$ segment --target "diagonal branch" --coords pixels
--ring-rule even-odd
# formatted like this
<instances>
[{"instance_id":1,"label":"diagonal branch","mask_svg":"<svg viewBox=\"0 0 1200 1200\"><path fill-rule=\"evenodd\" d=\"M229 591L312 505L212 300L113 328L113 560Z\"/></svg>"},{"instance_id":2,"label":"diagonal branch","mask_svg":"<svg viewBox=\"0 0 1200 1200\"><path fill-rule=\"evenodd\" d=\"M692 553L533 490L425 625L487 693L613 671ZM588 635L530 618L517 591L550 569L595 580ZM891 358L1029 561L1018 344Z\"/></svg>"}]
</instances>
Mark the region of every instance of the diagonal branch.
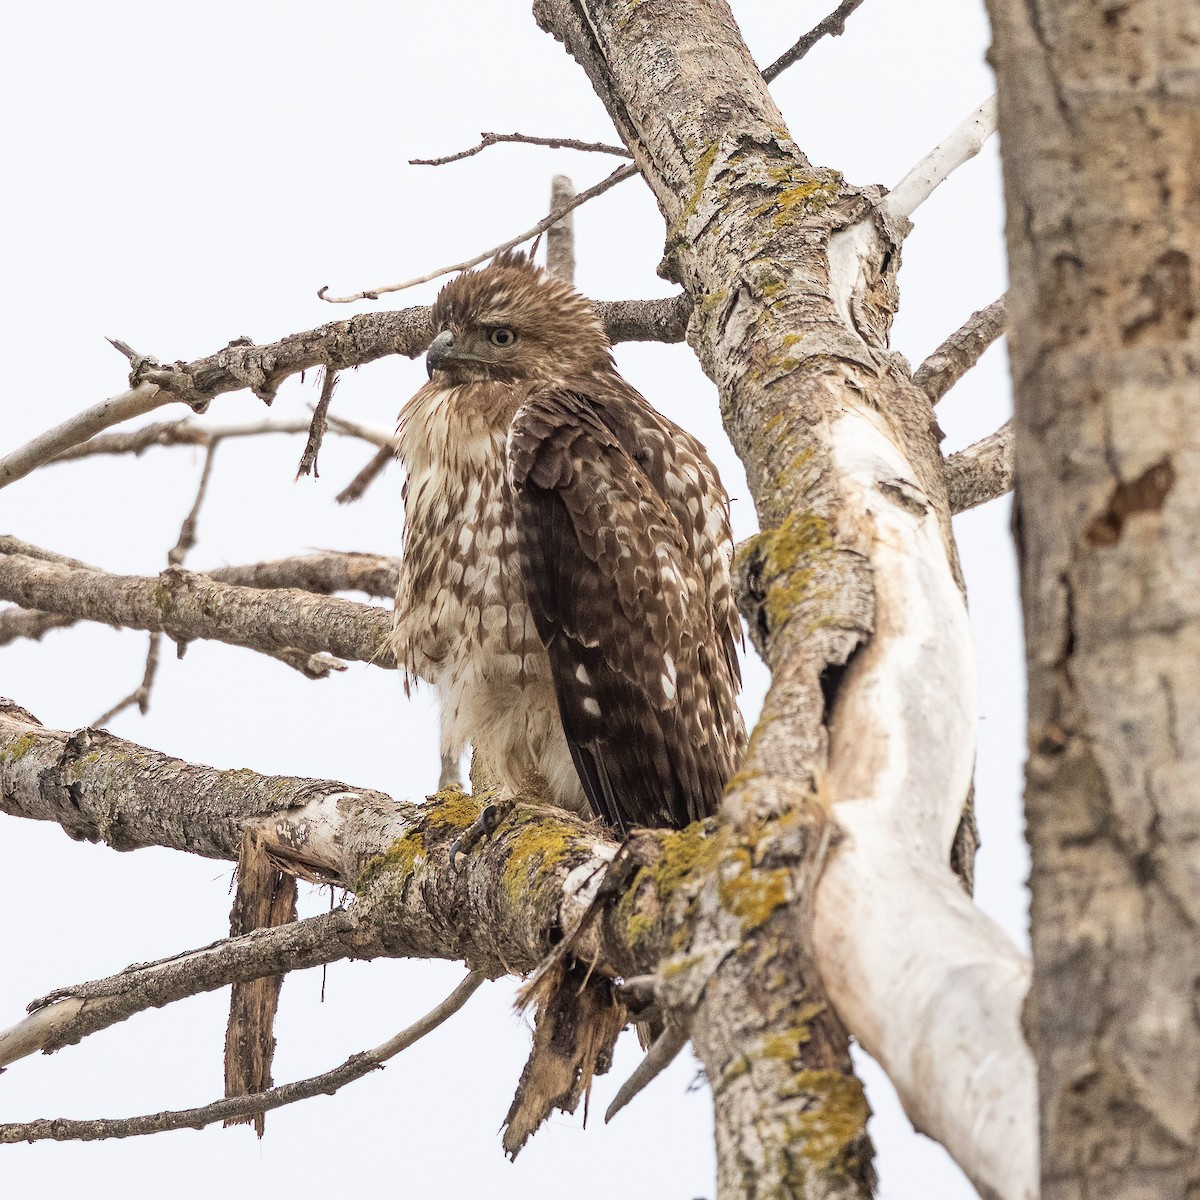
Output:
<instances>
[{"instance_id":1,"label":"diagonal branch","mask_svg":"<svg viewBox=\"0 0 1200 1200\"><path fill-rule=\"evenodd\" d=\"M520 234L465 260L444 266L422 275L401 282L338 297L327 295L328 287L318 289L318 297L330 303L342 304L356 302L363 299L375 299L384 294L402 291L450 273L468 269L506 250L511 249L535 237L555 224L567 213L607 191L616 185L638 174L638 168L632 164L619 168L597 184L576 195L572 200L554 209L532 227Z\"/></svg>"},{"instance_id":2,"label":"diagonal branch","mask_svg":"<svg viewBox=\"0 0 1200 1200\"><path fill-rule=\"evenodd\" d=\"M1013 429L1011 418L991 435L948 457L945 469L947 486L954 512L962 512L997 498L1013 489L1014 473Z\"/></svg>"},{"instance_id":3,"label":"diagonal branch","mask_svg":"<svg viewBox=\"0 0 1200 1200\"><path fill-rule=\"evenodd\" d=\"M935 405L974 366L994 341L1004 333L1007 321L1006 298L1002 296L991 304L973 313L968 320L933 351L913 374L913 382L924 391Z\"/></svg>"},{"instance_id":4,"label":"diagonal branch","mask_svg":"<svg viewBox=\"0 0 1200 1200\"><path fill-rule=\"evenodd\" d=\"M218 1101L203 1107L130 1118L86 1120L59 1118L0 1125L0 1144L37 1140L80 1141L121 1138L185 1128L200 1128L216 1122L255 1115L322 1094L327 1095L379 1068L387 1061L431 1032L460 1010L487 977L478 972L471 972L447 997L425 1016L375 1049L355 1054L339 1067L316 1076L252 1095Z\"/></svg>"},{"instance_id":5,"label":"diagonal branch","mask_svg":"<svg viewBox=\"0 0 1200 1200\"><path fill-rule=\"evenodd\" d=\"M839 36L844 33L846 20L855 10L861 6L864 0L843 0L838 8L802 37L788 50L769 66L762 71L763 81L771 82L787 69L805 57L818 42L827 36Z\"/></svg>"},{"instance_id":6,"label":"diagonal branch","mask_svg":"<svg viewBox=\"0 0 1200 1200\"><path fill-rule=\"evenodd\" d=\"M353 911L337 910L275 928L258 930L154 963L134 965L111 977L57 990L29 1005L30 1015L13 1027L0 1032L0 1068L36 1052L51 1053L146 1010L228 985L329 963L358 955L375 957L385 953L377 935L372 934Z\"/></svg>"},{"instance_id":7,"label":"diagonal branch","mask_svg":"<svg viewBox=\"0 0 1200 1200\"><path fill-rule=\"evenodd\" d=\"M204 638L276 655L282 651L327 652L339 658L393 668L394 663L385 648L391 625L391 614L379 607L288 589L265 590L219 583L201 574L173 567L151 577L119 576L90 568L43 561L19 554L0 554L0 598L27 608L134 629L161 631L180 643Z\"/></svg>"},{"instance_id":8,"label":"diagonal branch","mask_svg":"<svg viewBox=\"0 0 1200 1200\"><path fill-rule=\"evenodd\" d=\"M997 102L994 94L970 114L917 164L904 177L880 203L880 211L896 222L909 218L916 210L952 172L977 155L986 141L995 133L997 125Z\"/></svg>"}]
</instances>

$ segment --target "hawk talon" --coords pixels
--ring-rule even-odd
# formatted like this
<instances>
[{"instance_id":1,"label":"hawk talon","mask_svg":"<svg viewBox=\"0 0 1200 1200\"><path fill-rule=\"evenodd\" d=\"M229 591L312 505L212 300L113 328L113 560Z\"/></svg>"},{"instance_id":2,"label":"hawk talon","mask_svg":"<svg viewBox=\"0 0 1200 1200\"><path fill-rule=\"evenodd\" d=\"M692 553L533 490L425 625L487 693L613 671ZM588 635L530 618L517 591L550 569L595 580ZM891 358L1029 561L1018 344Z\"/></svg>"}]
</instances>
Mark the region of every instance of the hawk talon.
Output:
<instances>
[{"instance_id":1,"label":"hawk talon","mask_svg":"<svg viewBox=\"0 0 1200 1200\"><path fill-rule=\"evenodd\" d=\"M469 854L479 842L491 836L499 826L504 814L502 809L507 809L508 804L488 803L478 816L451 845L449 853L450 868L456 873L462 872L457 861L459 856Z\"/></svg>"}]
</instances>

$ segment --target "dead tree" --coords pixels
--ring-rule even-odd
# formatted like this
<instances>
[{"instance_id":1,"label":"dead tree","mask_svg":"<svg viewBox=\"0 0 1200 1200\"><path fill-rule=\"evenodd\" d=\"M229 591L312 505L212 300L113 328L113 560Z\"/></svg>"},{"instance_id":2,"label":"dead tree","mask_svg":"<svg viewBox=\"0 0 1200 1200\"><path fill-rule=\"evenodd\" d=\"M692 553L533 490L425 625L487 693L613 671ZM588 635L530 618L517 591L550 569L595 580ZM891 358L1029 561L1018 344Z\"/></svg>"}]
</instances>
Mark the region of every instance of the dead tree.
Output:
<instances>
[{"instance_id":1,"label":"dead tree","mask_svg":"<svg viewBox=\"0 0 1200 1200\"><path fill-rule=\"evenodd\" d=\"M0 1125L0 1140L115 1137L245 1117L336 1087L372 1069L456 1010L485 977L522 973L541 1012L532 1062L557 1054L556 1087L528 1071L509 1116L506 1144L513 1153L553 1107L574 1109L627 1017L651 1015L664 1032L619 1100L623 1105L690 1039L714 1089L719 1195L869 1196L873 1185L866 1103L848 1057L851 1035L885 1067L915 1125L943 1144L983 1195L1019 1199L1037 1194L1036 1070L1020 1026L1030 967L968 895L973 836L968 806L977 713L973 650L950 517L1011 487L1014 433L1007 426L953 458L942 456L932 407L1005 328L1005 303L978 312L915 372L889 349L900 250L919 204L993 131L996 103L986 100L887 193L810 163L766 85L859 6L850 0L768 70L757 68L724 4L649 1L628 12L595 1L537 0L534 15L585 71L624 144L573 146L632 158L591 189L556 187L551 211L507 245L550 232L555 270L570 271L564 217L611 186L640 175L666 225L662 272L682 288L676 298L601 306L612 340L688 341L717 389L729 436L744 464L762 530L738 552L743 614L773 681L744 766L729 787L719 822L674 833L641 831L623 845L566 815L518 805L481 844L458 845L489 800L448 786L421 805L342 783L216 770L184 762L94 729L47 730L14 702L0 710L0 809L123 849L158 845L229 861L252 850L276 870L346 888L355 902L324 916L281 923L44 997L0 1039L0 1064L68 1044L154 1005L353 956L465 960L470 973L454 995L411 1030L317 1078L175 1114ZM314 678L358 660L381 667L388 609L335 596L352 589L383 600L394 588L394 561L330 551L198 575L183 566L209 479L207 469L164 572L122 577L8 537L0 545L0 636L32 637L81 619L151 632L144 680L122 704L146 706L163 640L213 639L269 655ZM1041 414L1037 404L1069 375L1040 344L1064 298L1083 296L1089 261L1038 247L1013 235L1018 384L1032 387L1015 427L1021 455L1027 600L1054 591L1043 643L1031 644L1037 786L1089 813L1098 761L1069 657L1089 650L1064 632L1096 578L1072 575L1072 546L1126 580L1134 569L1117 555L1127 529L1161 531L1184 468L1169 445L1095 443L1095 503L1068 503L1046 550L1029 532L1028 497L1052 496L1079 452L1074 414ZM354 316L262 346L241 338L195 362L163 362L118 342L130 365L128 390L0 458L0 488L62 459L173 444L218 445L262 429L199 420L216 395L247 390L269 402L286 378L319 365L326 374L299 472L317 471L325 432L369 442L370 458L342 496L359 496L388 465L389 437L331 412L337 373L394 354L419 355L431 338L426 308ZM1024 25L995 0L1003 111L1011 127L1009 207L1086 201L1036 175L1039 152L1052 162L1078 130L1067 117L1045 134L1036 97L1060 93ZM1152 237L1125 345L1194 340L1190 241ZM1149 896L1136 864L1162 865L1161 888L1186 917L1185 872L1153 830L1128 844L1129 887ZM1053 973L1034 997L1044 1084L1058 1043L1045 1015L1063 1008ZM1067 1081L1104 1105L1113 1081L1091 1056ZM127 419L182 403L197 416L108 433ZM1163 703L1177 725L1191 687L1168 680ZM428 276L325 300L377 298ZM1146 1103L1159 1128L1184 1143L1165 1108ZM571 142L486 133L480 147L512 141ZM1053 920L1034 948L1058 956ZM1161 178L1172 179L1175 142L1165 142ZM1080 540L1063 542L1083 509ZM1072 326L1054 347L1087 337ZM1160 949L1178 973L1188 958ZM445 269L482 262L495 247Z\"/></svg>"}]
</instances>

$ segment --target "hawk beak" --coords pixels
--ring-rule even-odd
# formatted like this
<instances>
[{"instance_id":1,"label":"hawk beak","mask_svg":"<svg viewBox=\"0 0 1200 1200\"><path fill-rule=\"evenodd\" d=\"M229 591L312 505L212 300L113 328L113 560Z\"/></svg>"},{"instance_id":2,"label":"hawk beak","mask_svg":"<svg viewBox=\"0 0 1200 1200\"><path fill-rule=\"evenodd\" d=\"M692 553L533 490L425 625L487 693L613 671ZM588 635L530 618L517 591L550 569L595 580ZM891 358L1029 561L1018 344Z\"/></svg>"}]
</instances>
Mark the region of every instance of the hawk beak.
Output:
<instances>
[{"instance_id":1,"label":"hawk beak","mask_svg":"<svg viewBox=\"0 0 1200 1200\"><path fill-rule=\"evenodd\" d=\"M453 357L454 343L453 333L449 330L443 330L433 341L426 354L426 362L427 372L430 378L435 370L440 368L444 362Z\"/></svg>"}]
</instances>

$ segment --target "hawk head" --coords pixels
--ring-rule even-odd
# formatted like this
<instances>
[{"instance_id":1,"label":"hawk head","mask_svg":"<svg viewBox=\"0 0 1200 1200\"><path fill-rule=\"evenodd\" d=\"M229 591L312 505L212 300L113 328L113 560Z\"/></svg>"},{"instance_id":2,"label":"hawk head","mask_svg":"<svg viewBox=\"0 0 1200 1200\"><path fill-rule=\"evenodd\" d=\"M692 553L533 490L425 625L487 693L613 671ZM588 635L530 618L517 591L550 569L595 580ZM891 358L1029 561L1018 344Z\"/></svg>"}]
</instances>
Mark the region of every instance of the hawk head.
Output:
<instances>
[{"instance_id":1,"label":"hawk head","mask_svg":"<svg viewBox=\"0 0 1200 1200\"><path fill-rule=\"evenodd\" d=\"M505 252L484 268L462 274L443 287L431 312L436 335L425 359L431 379L436 370L452 385L481 381L516 382L548 382L612 367L611 347L593 305L567 284L532 263L523 253Z\"/></svg>"}]
</instances>

